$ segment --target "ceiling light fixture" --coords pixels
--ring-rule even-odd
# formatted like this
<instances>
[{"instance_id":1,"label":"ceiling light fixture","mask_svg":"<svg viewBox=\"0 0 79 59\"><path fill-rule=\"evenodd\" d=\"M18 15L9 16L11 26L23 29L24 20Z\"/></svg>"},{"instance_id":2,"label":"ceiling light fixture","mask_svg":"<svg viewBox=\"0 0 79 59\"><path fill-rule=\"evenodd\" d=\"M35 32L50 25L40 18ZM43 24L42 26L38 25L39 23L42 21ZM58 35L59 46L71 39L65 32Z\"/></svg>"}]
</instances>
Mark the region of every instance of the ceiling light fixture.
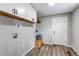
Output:
<instances>
[{"instance_id":1,"label":"ceiling light fixture","mask_svg":"<svg viewBox=\"0 0 79 59\"><path fill-rule=\"evenodd\" d=\"M48 3L49 6L54 6L56 4L54 3Z\"/></svg>"}]
</instances>

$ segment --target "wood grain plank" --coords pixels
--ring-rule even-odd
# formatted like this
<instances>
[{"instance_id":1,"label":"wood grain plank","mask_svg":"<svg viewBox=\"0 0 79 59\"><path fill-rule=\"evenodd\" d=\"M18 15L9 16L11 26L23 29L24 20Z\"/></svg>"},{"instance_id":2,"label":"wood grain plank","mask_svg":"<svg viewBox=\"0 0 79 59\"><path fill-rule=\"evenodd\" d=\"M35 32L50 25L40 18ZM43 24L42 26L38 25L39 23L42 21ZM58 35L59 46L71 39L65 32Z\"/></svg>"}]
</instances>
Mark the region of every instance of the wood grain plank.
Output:
<instances>
[{"instance_id":1,"label":"wood grain plank","mask_svg":"<svg viewBox=\"0 0 79 59\"><path fill-rule=\"evenodd\" d=\"M37 54L37 56L42 56L44 52L45 45L43 45L39 50Z\"/></svg>"},{"instance_id":2,"label":"wood grain plank","mask_svg":"<svg viewBox=\"0 0 79 59\"><path fill-rule=\"evenodd\" d=\"M65 56L69 56L68 52L68 48L64 46L63 48Z\"/></svg>"},{"instance_id":3,"label":"wood grain plank","mask_svg":"<svg viewBox=\"0 0 79 59\"><path fill-rule=\"evenodd\" d=\"M47 47L45 56L49 56L50 54L50 43Z\"/></svg>"},{"instance_id":4,"label":"wood grain plank","mask_svg":"<svg viewBox=\"0 0 79 59\"><path fill-rule=\"evenodd\" d=\"M50 53L51 51L50 56L54 56L54 46L53 45L49 45L51 46Z\"/></svg>"},{"instance_id":5,"label":"wood grain plank","mask_svg":"<svg viewBox=\"0 0 79 59\"><path fill-rule=\"evenodd\" d=\"M28 54L25 55L27 56L79 56L77 54L72 48L61 45L59 45L53 44L55 45L49 44L44 44L41 48L37 49L39 48L35 48L31 50Z\"/></svg>"},{"instance_id":6,"label":"wood grain plank","mask_svg":"<svg viewBox=\"0 0 79 59\"><path fill-rule=\"evenodd\" d=\"M70 57L71 56L78 56L76 52L71 48L69 47L68 49Z\"/></svg>"},{"instance_id":7,"label":"wood grain plank","mask_svg":"<svg viewBox=\"0 0 79 59\"><path fill-rule=\"evenodd\" d=\"M61 56L65 56L65 55L64 51L63 46L61 46L59 47Z\"/></svg>"}]
</instances>

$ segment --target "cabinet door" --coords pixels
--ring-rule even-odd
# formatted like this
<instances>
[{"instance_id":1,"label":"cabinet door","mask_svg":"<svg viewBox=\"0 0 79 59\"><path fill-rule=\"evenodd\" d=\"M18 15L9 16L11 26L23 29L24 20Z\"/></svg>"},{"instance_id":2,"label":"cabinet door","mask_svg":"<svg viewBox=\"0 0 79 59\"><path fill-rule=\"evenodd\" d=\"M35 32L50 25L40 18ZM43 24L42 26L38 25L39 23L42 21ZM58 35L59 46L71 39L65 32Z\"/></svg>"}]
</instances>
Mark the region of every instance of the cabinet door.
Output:
<instances>
[{"instance_id":1,"label":"cabinet door","mask_svg":"<svg viewBox=\"0 0 79 59\"><path fill-rule=\"evenodd\" d=\"M29 4L27 8L28 8L28 18L32 20L34 22L38 21L37 20L37 11L32 7L33 6Z\"/></svg>"},{"instance_id":2,"label":"cabinet door","mask_svg":"<svg viewBox=\"0 0 79 59\"><path fill-rule=\"evenodd\" d=\"M17 11L17 15L24 18L28 19L28 9L26 4L22 3L16 3L15 6L17 7L15 7ZM30 20L30 19L29 18L29 20Z\"/></svg>"},{"instance_id":3,"label":"cabinet door","mask_svg":"<svg viewBox=\"0 0 79 59\"><path fill-rule=\"evenodd\" d=\"M67 39L67 23L64 21L67 21L67 17L56 17L54 18L53 19L53 23L52 21L53 27L53 37L54 41L53 39L54 44L67 45L67 41L66 43Z\"/></svg>"},{"instance_id":4,"label":"cabinet door","mask_svg":"<svg viewBox=\"0 0 79 59\"><path fill-rule=\"evenodd\" d=\"M30 4L18 3L14 4L16 5L17 13L18 16L25 18L31 21L35 21L37 19L35 19L37 15L36 12Z\"/></svg>"},{"instance_id":5,"label":"cabinet door","mask_svg":"<svg viewBox=\"0 0 79 59\"><path fill-rule=\"evenodd\" d=\"M0 3L0 10L3 11L10 13L12 13L13 5L12 3Z\"/></svg>"}]
</instances>

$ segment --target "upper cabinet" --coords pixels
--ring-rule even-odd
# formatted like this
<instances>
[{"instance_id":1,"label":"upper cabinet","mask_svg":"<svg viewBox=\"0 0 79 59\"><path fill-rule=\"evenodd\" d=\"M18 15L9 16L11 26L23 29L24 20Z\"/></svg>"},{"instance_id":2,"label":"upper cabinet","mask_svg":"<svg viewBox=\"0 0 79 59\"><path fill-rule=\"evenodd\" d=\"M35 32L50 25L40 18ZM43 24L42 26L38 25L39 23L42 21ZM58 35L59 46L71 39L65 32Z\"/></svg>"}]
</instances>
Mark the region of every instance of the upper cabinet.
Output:
<instances>
[{"instance_id":1,"label":"upper cabinet","mask_svg":"<svg viewBox=\"0 0 79 59\"><path fill-rule=\"evenodd\" d=\"M12 14L13 10L12 12L13 6L13 4L9 3L0 3L0 9L1 11L5 11Z\"/></svg>"},{"instance_id":2,"label":"upper cabinet","mask_svg":"<svg viewBox=\"0 0 79 59\"><path fill-rule=\"evenodd\" d=\"M28 20L33 22L37 22L37 12L32 6L32 5L25 3L0 3L0 10L4 11L17 16L21 17L25 19L29 19Z\"/></svg>"}]
</instances>

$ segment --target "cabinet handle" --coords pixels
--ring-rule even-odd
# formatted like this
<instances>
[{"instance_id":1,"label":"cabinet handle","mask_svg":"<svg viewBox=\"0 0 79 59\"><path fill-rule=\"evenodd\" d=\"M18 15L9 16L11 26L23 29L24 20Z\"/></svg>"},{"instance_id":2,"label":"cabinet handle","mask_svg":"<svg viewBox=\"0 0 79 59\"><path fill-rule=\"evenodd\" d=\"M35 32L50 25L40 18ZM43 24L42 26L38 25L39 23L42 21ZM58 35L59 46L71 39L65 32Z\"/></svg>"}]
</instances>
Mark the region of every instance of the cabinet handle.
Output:
<instances>
[{"instance_id":1,"label":"cabinet handle","mask_svg":"<svg viewBox=\"0 0 79 59\"><path fill-rule=\"evenodd\" d=\"M12 12L15 14L16 12L15 8L11 10L13 11Z\"/></svg>"}]
</instances>

